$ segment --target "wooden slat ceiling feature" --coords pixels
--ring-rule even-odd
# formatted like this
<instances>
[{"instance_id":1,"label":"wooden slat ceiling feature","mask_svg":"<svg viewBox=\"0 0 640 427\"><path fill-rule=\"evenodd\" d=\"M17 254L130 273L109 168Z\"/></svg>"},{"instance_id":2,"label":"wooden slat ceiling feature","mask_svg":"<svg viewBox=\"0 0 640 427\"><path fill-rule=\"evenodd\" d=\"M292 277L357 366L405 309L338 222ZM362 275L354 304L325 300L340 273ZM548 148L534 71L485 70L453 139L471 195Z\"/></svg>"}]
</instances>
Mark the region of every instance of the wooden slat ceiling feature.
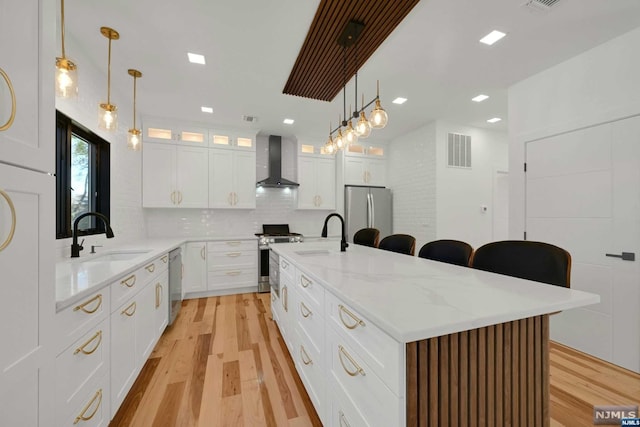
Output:
<instances>
[{"instance_id":1,"label":"wooden slat ceiling feature","mask_svg":"<svg viewBox=\"0 0 640 427\"><path fill-rule=\"evenodd\" d=\"M349 81L356 71L356 61L355 54L357 48L357 66L361 67L420 0L321 0L304 42L283 91L284 94L299 96L331 102L344 86L344 57L343 48L337 40L350 21L356 21L365 24L356 44L346 48L346 80ZM373 97L375 88L370 88L371 96L367 95L368 99Z\"/></svg>"}]
</instances>

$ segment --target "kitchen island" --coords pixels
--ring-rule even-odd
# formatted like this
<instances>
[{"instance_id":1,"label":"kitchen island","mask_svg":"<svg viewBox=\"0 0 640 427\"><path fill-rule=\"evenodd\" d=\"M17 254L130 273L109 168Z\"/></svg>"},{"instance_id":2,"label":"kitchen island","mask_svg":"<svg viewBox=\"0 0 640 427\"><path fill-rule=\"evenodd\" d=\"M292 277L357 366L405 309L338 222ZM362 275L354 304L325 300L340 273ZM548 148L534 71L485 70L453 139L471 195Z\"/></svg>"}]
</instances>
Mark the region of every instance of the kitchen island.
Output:
<instances>
[{"instance_id":1,"label":"kitchen island","mask_svg":"<svg viewBox=\"0 0 640 427\"><path fill-rule=\"evenodd\" d=\"M316 410L325 425L532 425L549 425L548 354L549 314L599 302L598 295L355 245L340 253L338 241L314 243L274 245L272 250L280 256L280 290L272 294L272 312Z\"/></svg>"}]
</instances>

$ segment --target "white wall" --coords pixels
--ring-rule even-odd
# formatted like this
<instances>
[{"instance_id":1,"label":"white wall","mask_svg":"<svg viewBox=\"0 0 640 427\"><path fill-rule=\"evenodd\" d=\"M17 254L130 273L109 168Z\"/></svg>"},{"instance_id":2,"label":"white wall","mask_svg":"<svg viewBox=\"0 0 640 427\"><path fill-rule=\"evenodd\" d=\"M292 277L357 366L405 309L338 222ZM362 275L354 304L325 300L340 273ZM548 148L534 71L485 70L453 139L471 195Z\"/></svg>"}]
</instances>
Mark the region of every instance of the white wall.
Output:
<instances>
[{"instance_id":1,"label":"white wall","mask_svg":"<svg viewBox=\"0 0 640 427\"><path fill-rule=\"evenodd\" d=\"M493 197L495 177L498 171L507 171L508 153L507 135L503 132L459 125L439 120L436 133L437 145L436 155L437 173L436 193L437 197L437 229L436 238L441 239L454 239L466 241L475 248L493 240ZM448 133L457 133L471 136L471 151L472 167L468 169L447 166Z\"/></svg>"},{"instance_id":2,"label":"white wall","mask_svg":"<svg viewBox=\"0 0 640 427\"><path fill-rule=\"evenodd\" d=\"M66 115L78 122L107 141L111 143L111 210L110 214L112 227L115 235L115 239L107 239L102 235L86 237L85 248L93 244L111 246L146 237L144 214L141 205L141 153L131 151L126 148L126 132L132 125L132 108L133 96L132 87L122 88L111 86L111 102L118 107L118 130L113 134L98 129L98 103L106 101L107 89L106 67L103 71L93 61L106 59L106 51L99 54L86 55L72 44L67 48L69 52L73 52L73 60L78 64L79 94L75 99L56 99L56 108ZM71 239L59 239L56 244L58 256L69 257ZM128 70L112 69L112 73L126 73ZM144 88L141 80L138 85L138 91Z\"/></svg>"},{"instance_id":3,"label":"white wall","mask_svg":"<svg viewBox=\"0 0 640 427\"><path fill-rule=\"evenodd\" d=\"M433 122L391 142L388 152L388 183L393 193L393 232L409 234L415 237L417 241L416 245L418 249L424 244L429 241L435 240L437 223L436 214L436 124Z\"/></svg>"},{"instance_id":4,"label":"white wall","mask_svg":"<svg viewBox=\"0 0 640 427\"><path fill-rule=\"evenodd\" d=\"M524 142L629 116L640 113L640 56L637 51L640 44L640 27L514 85L509 90L509 150L510 184L509 233L512 238L521 238L525 224L525 180L522 166L525 160Z\"/></svg>"}]
</instances>

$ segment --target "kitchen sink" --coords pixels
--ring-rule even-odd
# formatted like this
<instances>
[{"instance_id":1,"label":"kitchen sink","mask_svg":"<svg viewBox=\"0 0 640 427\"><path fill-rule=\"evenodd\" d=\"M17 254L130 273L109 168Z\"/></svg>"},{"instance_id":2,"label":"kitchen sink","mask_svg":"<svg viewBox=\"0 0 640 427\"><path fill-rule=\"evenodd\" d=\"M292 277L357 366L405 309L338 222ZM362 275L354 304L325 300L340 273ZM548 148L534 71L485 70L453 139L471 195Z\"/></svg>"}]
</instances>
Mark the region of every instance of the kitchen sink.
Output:
<instances>
[{"instance_id":1,"label":"kitchen sink","mask_svg":"<svg viewBox=\"0 0 640 427\"><path fill-rule=\"evenodd\" d=\"M326 255L330 254L330 250L306 250L302 251L295 251L296 254L303 256L309 256Z\"/></svg>"},{"instance_id":2,"label":"kitchen sink","mask_svg":"<svg viewBox=\"0 0 640 427\"><path fill-rule=\"evenodd\" d=\"M86 258L81 261L86 262L106 262L123 261L127 261L138 257L151 251L152 250L144 250L139 250L113 251Z\"/></svg>"}]
</instances>

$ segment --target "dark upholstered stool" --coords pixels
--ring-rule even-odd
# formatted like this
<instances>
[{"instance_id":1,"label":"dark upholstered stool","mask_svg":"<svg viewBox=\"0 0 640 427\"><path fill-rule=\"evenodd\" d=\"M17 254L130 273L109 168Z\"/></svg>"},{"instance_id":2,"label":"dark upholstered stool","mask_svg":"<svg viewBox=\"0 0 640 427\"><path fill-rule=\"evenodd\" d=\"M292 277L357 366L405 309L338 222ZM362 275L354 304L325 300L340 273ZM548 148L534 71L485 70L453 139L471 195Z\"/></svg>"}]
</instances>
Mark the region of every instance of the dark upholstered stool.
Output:
<instances>
[{"instance_id":1,"label":"dark upholstered stool","mask_svg":"<svg viewBox=\"0 0 640 427\"><path fill-rule=\"evenodd\" d=\"M464 241L443 239L430 242L424 245L420 250L418 256L422 258L458 265L463 266L468 266L473 250L472 246L465 242Z\"/></svg>"},{"instance_id":2,"label":"dark upholstered stool","mask_svg":"<svg viewBox=\"0 0 640 427\"><path fill-rule=\"evenodd\" d=\"M394 234L386 237L381 240L378 246L379 249L410 255L414 256L415 250L415 246L416 240L413 236L405 234Z\"/></svg>"},{"instance_id":3,"label":"dark upholstered stool","mask_svg":"<svg viewBox=\"0 0 640 427\"><path fill-rule=\"evenodd\" d=\"M377 248L378 246L380 233L378 229L372 228L364 228L359 230L354 234L353 239L353 243L366 246Z\"/></svg>"}]
</instances>

